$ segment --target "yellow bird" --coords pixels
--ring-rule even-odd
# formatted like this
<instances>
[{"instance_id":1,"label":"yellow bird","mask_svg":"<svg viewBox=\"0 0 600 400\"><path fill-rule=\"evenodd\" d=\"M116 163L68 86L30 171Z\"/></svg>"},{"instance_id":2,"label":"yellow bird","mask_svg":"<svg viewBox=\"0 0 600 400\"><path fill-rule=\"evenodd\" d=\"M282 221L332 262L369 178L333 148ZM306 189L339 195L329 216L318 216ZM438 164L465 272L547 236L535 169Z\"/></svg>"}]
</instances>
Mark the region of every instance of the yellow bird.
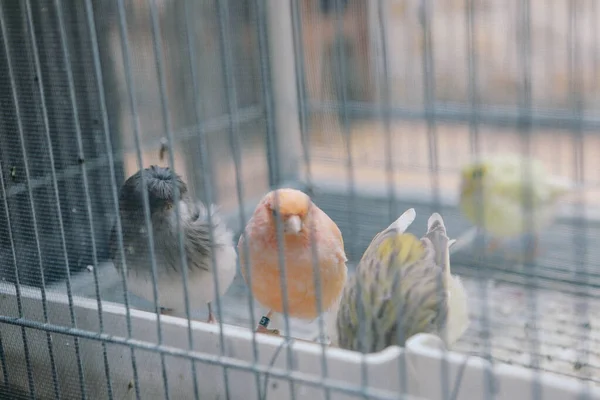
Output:
<instances>
[{"instance_id":1,"label":"yellow bird","mask_svg":"<svg viewBox=\"0 0 600 400\"><path fill-rule=\"evenodd\" d=\"M554 220L559 200L576 187L568 181L548 174L540 161L516 154L503 154L485 157L464 167L461 172L460 207L463 214L471 223L488 233L492 238L488 251L498 248L500 240L512 238L525 234L531 234L534 240L530 255L535 256L538 251L539 233L550 226Z\"/></svg>"},{"instance_id":2,"label":"yellow bird","mask_svg":"<svg viewBox=\"0 0 600 400\"><path fill-rule=\"evenodd\" d=\"M442 217L436 212L429 217L426 235L421 240L405 231L414 220L416 214L414 209L409 209L386 229L375 237L365 252L356 270L344 290L337 316L338 345L342 348L366 353L377 352L391 345L404 346L406 340L417 333L433 333L439 335L449 347L464 334L469 324L467 295L461 280L450 273L449 249L455 241L448 239Z\"/></svg>"}]
</instances>

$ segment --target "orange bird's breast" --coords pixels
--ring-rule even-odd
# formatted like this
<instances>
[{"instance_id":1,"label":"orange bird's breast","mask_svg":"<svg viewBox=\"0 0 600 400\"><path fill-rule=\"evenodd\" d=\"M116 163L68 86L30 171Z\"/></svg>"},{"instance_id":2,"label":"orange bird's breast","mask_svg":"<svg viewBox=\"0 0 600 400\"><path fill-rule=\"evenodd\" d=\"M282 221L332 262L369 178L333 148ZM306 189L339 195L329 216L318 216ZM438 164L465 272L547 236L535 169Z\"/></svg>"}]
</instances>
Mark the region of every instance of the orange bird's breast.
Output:
<instances>
[{"instance_id":1,"label":"orange bird's breast","mask_svg":"<svg viewBox=\"0 0 600 400\"><path fill-rule=\"evenodd\" d=\"M316 267L320 277L321 297L321 312L328 310L341 295L346 279L347 271L345 254L343 248L343 243L336 234L316 230L314 237L316 245L315 251L312 251L310 242L302 236L285 237L284 261L286 276L285 280L288 297L288 316L304 319L315 319L319 314L317 298L318 294L313 266L313 252L316 256ZM284 313L283 294L281 283L282 269L279 264L278 248L277 241L272 235L249 235L247 240L249 255L247 262L252 275L250 288L255 298L264 306L278 313ZM246 268L245 251L243 243L241 238L239 248L242 273L247 283L249 282L248 272Z\"/></svg>"}]
</instances>

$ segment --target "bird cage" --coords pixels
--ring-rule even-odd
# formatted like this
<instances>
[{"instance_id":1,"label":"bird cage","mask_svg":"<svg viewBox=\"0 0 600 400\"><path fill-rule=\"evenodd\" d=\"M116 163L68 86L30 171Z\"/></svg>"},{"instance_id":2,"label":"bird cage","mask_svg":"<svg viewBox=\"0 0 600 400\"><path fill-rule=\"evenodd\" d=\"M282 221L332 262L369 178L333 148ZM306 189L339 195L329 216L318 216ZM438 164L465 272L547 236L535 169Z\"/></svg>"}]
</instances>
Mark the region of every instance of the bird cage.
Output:
<instances>
[{"instance_id":1,"label":"bird cage","mask_svg":"<svg viewBox=\"0 0 600 400\"><path fill-rule=\"evenodd\" d=\"M560 400L600 397L599 276L600 257L594 244L598 228L597 198L598 62L598 9L596 1L486 0L148 0L123 1L25 0L0 3L0 192L0 398L173 399L468 399L475 398ZM124 261L132 252L123 233L121 188L128 178L151 165L171 168L187 185L179 194L217 207L236 244L266 193L279 187L302 190L340 229L349 276L353 276L373 238L409 209L417 215L406 231L421 237L433 212L442 215L448 237L458 240L449 250L452 273L461 277L468 300L468 328L450 349L442 336L423 331L398 344L367 354L339 347L336 306L313 321L282 317L271 321L282 329L281 337L254 333L266 310L255 298L241 264L226 293L213 301L218 323L205 323L206 306L189 302L189 295L209 289L190 286L186 266L181 273L186 315L164 315L156 301L132 293L129 274L114 261L115 242ZM530 248L522 237L509 238L498 251L486 251L488 238L466 216L461 185L470 158L493 153L521 154L537 159L549 174L567 179L578 188L553 211L552 222L537 232L539 252L532 258L519 257ZM157 300L160 240L150 239L153 295ZM151 221L150 199L144 195L146 222ZM526 208L526 196L505 207ZM175 205L178 222L186 211ZM314 339L328 333L332 343ZM500 190L519 191L516 183ZM150 223L138 233L154 231Z\"/></svg>"}]
</instances>

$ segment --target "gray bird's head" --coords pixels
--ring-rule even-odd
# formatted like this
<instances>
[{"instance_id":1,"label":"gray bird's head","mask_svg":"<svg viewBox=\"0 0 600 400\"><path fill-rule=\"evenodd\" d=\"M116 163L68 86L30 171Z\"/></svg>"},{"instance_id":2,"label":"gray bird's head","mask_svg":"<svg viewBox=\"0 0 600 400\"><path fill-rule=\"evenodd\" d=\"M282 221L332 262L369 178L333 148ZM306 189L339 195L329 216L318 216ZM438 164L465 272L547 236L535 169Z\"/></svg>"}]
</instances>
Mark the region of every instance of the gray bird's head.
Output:
<instances>
[{"instance_id":1,"label":"gray bird's head","mask_svg":"<svg viewBox=\"0 0 600 400\"><path fill-rule=\"evenodd\" d=\"M184 181L168 167L165 168L154 165L139 171L127 179L121 188L119 198L121 210L130 213L143 213L144 207L143 193L144 187L144 181L146 182L150 212L152 213L169 210L173 208L177 192L179 199L183 199L187 194L187 187Z\"/></svg>"}]
</instances>

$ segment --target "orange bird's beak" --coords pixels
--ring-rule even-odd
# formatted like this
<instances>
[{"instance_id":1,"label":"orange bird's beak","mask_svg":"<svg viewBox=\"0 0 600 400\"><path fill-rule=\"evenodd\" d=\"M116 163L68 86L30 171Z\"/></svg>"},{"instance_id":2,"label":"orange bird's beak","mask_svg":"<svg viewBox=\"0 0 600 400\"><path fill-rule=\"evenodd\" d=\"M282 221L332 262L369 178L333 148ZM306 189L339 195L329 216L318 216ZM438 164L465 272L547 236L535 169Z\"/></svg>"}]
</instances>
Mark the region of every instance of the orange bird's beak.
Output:
<instances>
[{"instance_id":1,"label":"orange bird's beak","mask_svg":"<svg viewBox=\"0 0 600 400\"><path fill-rule=\"evenodd\" d=\"M302 222L299 216L295 215L291 216L285 220L284 225L284 230L286 233L295 234L299 234L302 229Z\"/></svg>"}]
</instances>

